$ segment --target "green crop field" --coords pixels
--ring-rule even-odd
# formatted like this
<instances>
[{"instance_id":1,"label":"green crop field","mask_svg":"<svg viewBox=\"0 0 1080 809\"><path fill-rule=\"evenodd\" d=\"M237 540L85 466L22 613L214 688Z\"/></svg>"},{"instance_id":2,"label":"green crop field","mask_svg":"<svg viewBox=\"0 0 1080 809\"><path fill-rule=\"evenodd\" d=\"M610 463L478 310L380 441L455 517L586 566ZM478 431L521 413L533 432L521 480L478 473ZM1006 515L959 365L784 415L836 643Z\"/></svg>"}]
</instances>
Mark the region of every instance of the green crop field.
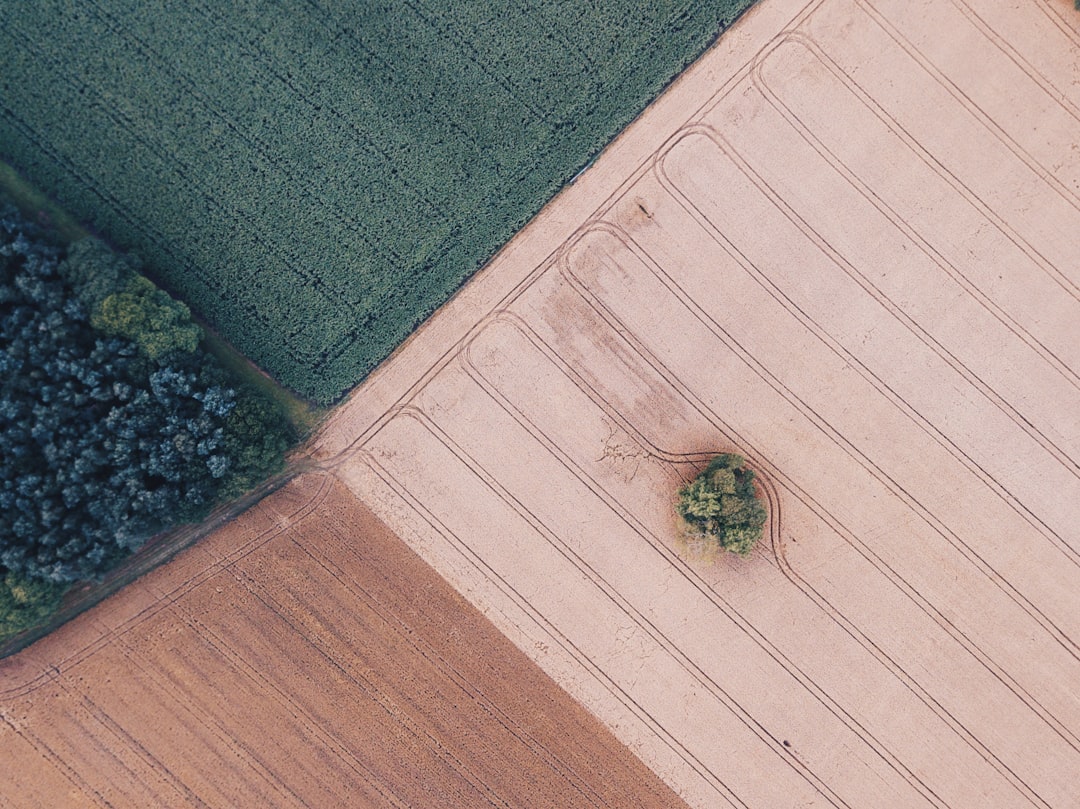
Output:
<instances>
[{"instance_id":1,"label":"green crop field","mask_svg":"<svg viewBox=\"0 0 1080 809\"><path fill-rule=\"evenodd\" d=\"M524 0L512 3L487 0L183 0L37 0L0 4L0 155L118 246L141 254L155 278L202 314L242 351L288 386L318 402L330 402L361 380L545 203L740 13L752 0Z\"/></svg>"}]
</instances>

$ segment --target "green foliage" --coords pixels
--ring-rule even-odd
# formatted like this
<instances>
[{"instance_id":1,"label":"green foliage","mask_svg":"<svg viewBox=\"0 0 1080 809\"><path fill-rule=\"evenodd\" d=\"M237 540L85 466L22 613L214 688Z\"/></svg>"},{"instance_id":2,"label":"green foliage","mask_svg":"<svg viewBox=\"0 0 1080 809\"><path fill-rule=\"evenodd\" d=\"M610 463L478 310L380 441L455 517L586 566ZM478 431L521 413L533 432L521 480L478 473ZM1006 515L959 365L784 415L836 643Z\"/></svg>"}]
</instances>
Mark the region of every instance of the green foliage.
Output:
<instances>
[{"instance_id":1,"label":"green foliage","mask_svg":"<svg viewBox=\"0 0 1080 809\"><path fill-rule=\"evenodd\" d=\"M107 335L125 337L135 342L143 356L155 361L171 352L195 352L201 338L201 329L191 321L191 313L186 305L173 299L143 276L135 276L122 289L107 296L93 311L91 317L92 326Z\"/></svg>"},{"instance_id":2,"label":"green foliage","mask_svg":"<svg viewBox=\"0 0 1080 809\"><path fill-rule=\"evenodd\" d=\"M733 454L723 454L718 456L688 485L680 489L676 510L684 520L691 534L713 540L721 547L746 556L760 538L767 515L765 509L756 496L753 485L754 473L745 467L743 457Z\"/></svg>"},{"instance_id":3,"label":"green foliage","mask_svg":"<svg viewBox=\"0 0 1080 809\"><path fill-rule=\"evenodd\" d=\"M69 285L86 311L92 312L109 296L122 288L133 278L137 277L142 268L134 258L111 250L106 244L96 238L82 238L69 245L64 256L58 265L58 272Z\"/></svg>"},{"instance_id":4,"label":"green foliage","mask_svg":"<svg viewBox=\"0 0 1080 809\"><path fill-rule=\"evenodd\" d=\"M46 0L0 4L0 155L112 241L145 256L161 284L185 300L255 362L304 395L326 403L357 383L529 219L748 5L751 0L602 0L578 4L544 0L523 4L468 0L373 3L368 0L238 0L230 3L110 0L86 4Z\"/></svg>"},{"instance_id":5,"label":"green foliage","mask_svg":"<svg viewBox=\"0 0 1080 809\"><path fill-rule=\"evenodd\" d=\"M173 306L152 284L140 282L128 260L75 246L75 258L91 256L91 261L61 262L61 252L11 209L0 209L0 436L0 572L59 583L98 576L158 530L181 521L201 518L216 501L247 488L278 470L291 435L286 421L272 405L246 388L234 390L222 369L196 346L161 336L191 331L185 308ZM116 320L111 334L94 329L83 302L126 300L142 315ZM79 298L60 272L61 263L78 285ZM111 291L102 279L122 286Z\"/></svg>"},{"instance_id":6,"label":"green foliage","mask_svg":"<svg viewBox=\"0 0 1080 809\"><path fill-rule=\"evenodd\" d=\"M0 570L0 641L41 623L48 619L58 608L67 586L20 576L10 572L4 573Z\"/></svg>"},{"instance_id":7,"label":"green foliage","mask_svg":"<svg viewBox=\"0 0 1080 809\"><path fill-rule=\"evenodd\" d=\"M139 272L142 267L130 257L117 254L100 240L88 238L77 241L69 247L67 257L59 265L59 272L71 285L79 299L90 313L92 327L109 336L118 336L134 341L144 357L155 361L174 351L195 352L202 337L202 329L192 321L189 308L160 289Z\"/></svg>"},{"instance_id":8,"label":"green foliage","mask_svg":"<svg viewBox=\"0 0 1080 809\"><path fill-rule=\"evenodd\" d=\"M228 414L224 429L223 452L230 460L229 474L222 484L220 497L230 498L250 489L284 468L284 455L292 441L291 427L286 415L270 400L249 389L241 389L241 394L234 409Z\"/></svg>"}]
</instances>

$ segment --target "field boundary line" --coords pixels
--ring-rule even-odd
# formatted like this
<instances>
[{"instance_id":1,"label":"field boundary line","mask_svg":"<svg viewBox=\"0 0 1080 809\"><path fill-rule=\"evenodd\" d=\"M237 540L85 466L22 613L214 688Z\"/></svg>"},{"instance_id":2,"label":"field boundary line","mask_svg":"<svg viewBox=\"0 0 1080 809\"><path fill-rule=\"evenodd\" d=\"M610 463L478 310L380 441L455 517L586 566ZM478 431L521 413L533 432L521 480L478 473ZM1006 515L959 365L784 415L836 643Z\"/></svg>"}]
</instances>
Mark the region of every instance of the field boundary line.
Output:
<instances>
[{"instance_id":1,"label":"field boundary line","mask_svg":"<svg viewBox=\"0 0 1080 809\"><path fill-rule=\"evenodd\" d=\"M42 133L37 132L8 108L0 106L0 112L29 133L28 138L45 152L57 155L56 163L67 167L67 177L74 179L105 202L112 214L127 222L135 229L151 237L158 248L172 256L177 265L184 267L207 288L224 295L224 290L190 258L176 259L178 255L163 234L145 220L131 214L128 205L121 205L115 195L102 189L73 161L65 157L59 157L59 153ZM140 129L117 107L105 104L92 86L80 82L66 73L63 78L69 86L89 91L98 101L94 104L102 114L119 124L147 149L148 153L160 160L162 151L140 134ZM264 228L256 226L250 214L233 212L247 222L247 229L257 243L270 245ZM190 181L191 165L169 154L174 174L187 185L198 187ZM314 363L317 368L323 360L318 357L301 357L297 355L294 342L285 341L281 350L298 363ZM265 314L251 305L238 300L238 305L247 315L267 328L272 327ZM204 204L220 212L225 210L218 197L204 192L200 195ZM297 276L306 277L310 272L300 269L302 262L288 261L287 265ZM31 48L36 41L20 32L25 44ZM319 289L327 303L336 303L326 291ZM354 338L354 334L340 336L338 343ZM267 251L274 254L282 251Z\"/></svg>"},{"instance_id":2,"label":"field boundary line","mask_svg":"<svg viewBox=\"0 0 1080 809\"><path fill-rule=\"evenodd\" d=\"M639 136L638 122L650 119L686 93L686 87L703 82L701 66L707 54L723 50L734 67L718 89L711 90L689 115L680 113L683 123L692 123L729 93L752 67L761 47L775 37L776 28L768 26L771 14L779 17L778 28L786 31L806 18L826 0L789 1L795 8L780 10L781 6L753 5L738 21L747 40L723 36L600 152L611 161L626 160L631 164L623 179L597 179L566 186L547 203L521 232L503 246L454 294L340 403L338 414L355 413L356 429L348 431L357 437L349 443L358 447L410 399L483 321L519 294L563 250L563 243L580 231L584 224L568 230L551 221L550 210L564 203L567 193L588 200L585 224L603 215L650 166L665 139ZM421 350L416 346L436 342L440 345L435 362L426 361L422 367L403 370L404 364L395 358ZM525 271L502 267L542 238L546 239L554 231L551 240L559 246L552 249L542 248L541 255L524 259ZM328 422L313 439L312 445L317 447L319 438L332 433ZM332 454L332 458L342 455L342 449ZM340 414L334 422L347 419Z\"/></svg>"},{"instance_id":3,"label":"field boundary line","mask_svg":"<svg viewBox=\"0 0 1080 809\"><path fill-rule=\"evenodd\" d=\"M709 786L732 806L750 809L738 796L688 749L668 732L651 714L595 664L575 644L540 613L507 581L418 500L379 461L370 449L364 447L357 456L379 479L385 487L419 516L455 551L528 618L574 661L644 725Z\"/></svg>"},{"instance_id":4,"label":"field boundary line","mask_svg":"<svg viewBox=\"0 0 1080 809\"><path fill-rule=\"evenodd\" d=\"M55 162L65 167L66 176L75 184L80 185L89 193L101 200L118 218L127 222L130 227L154 238L155 242L162 245L161 249L169 253L175 260L177 265L189 271L209 288L218 294L223 294L221 287L215 284L211 277L200 274L198 267L192 260L180 257L176 252L166 245L162 234L143 220L136 218L122 206L112 193L100 187L77 165L61 155L46 137L32 128L12 110L0 103L0 113L18 129L23 130L24 136L46 154L51 156ZM241 304L254 317L261 317L252 307ZM204 200L210 205L209 198L205 196Z\"/></svg>"}]
</instances>

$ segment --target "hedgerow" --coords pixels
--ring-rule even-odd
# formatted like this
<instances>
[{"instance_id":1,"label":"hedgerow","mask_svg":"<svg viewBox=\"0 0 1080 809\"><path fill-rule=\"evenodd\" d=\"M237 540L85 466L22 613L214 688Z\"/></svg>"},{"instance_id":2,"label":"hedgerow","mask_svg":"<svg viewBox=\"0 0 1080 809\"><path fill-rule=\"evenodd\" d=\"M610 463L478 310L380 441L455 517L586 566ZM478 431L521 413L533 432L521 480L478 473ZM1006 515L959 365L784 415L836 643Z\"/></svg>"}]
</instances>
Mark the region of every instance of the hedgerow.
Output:
<instances>
[{"instance_id":1,"label":"hedgerow","mask_svg":"<svg viewBox=\"0 0 1080 809\"><path fill-rule=\"evenodd\" d=\"M212 506L280 470L291 435L288 423L265 398L233 381L198 344L198 329L185 309L136 273L137 263L116 254L98 240L86 240L62 249L0 199L0 632L55 605L64 584L100 576L156 532L178 523L202 519Z\"/></svg>"},{"instance_id":2,"label":"hedgerow","mask_svg":"<svg viewBox=\"0 0 1080 809\"><path fill-rule=\"evenodd\" d=\"M81 2L0 3L0 153L46 191L120 245L144 255L156 280L190 304L249 356L294 389L325 404L358 382L511 236L743 10L751 0L610 0L573 4L544 0L523 5L456 0L373 3L363 0L237 0L228 3L107 0Z\"/></svg>"}]
</instances>

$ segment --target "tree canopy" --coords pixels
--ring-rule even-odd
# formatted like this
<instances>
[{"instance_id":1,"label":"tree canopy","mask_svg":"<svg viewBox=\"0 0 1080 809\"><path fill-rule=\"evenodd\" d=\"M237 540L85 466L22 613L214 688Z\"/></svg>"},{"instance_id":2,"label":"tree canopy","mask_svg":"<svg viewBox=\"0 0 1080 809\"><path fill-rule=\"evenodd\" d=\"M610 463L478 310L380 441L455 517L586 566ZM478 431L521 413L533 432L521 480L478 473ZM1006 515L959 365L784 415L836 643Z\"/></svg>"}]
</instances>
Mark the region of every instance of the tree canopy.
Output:
<instances>
[{"instance_id":1,"label":"tree canopy","mask_svg":"<svg viewBox=\"0 0 1080 809\"><path fill-rule=\"evenodd\" d=\"M60 584L97 577L156 532L171 525L200 518L216 502L250 487L279 469L292 435L287 420L255 391L233 384L218 364L198 346L201 333L187 309L138 273L137 263L94 240L79 241L66 251L49 243L45 234L0 202L0 446L0 591L0 600L21 604L16 593L53 595L34 582Z\"/></svg>"},{"instance_id":2,"label":"tree canopy","mask_svg":"<svg viewBox=\"0 0 1080 809\"><path fill-rule=\"evenodd\" d=\"M723 454L718 456L690 483L679 490L676 509L692 535L716 542L718 546L744 556L748 554L761 537L767 513L754 491L754 472L746 468L744 458L735 454Z\"/></svg>"},{"instance_id":3,"label":"tree canopy","mask_svg":"<svg viewBox=\"0 0 1080 809\"><path fill-rule=\"evenodd\" d=\"M55 612L60 603L65 587L51 582L25 578L8 571L0 580L0 641L44 621Z\"/></svg>"}]
</instances>

